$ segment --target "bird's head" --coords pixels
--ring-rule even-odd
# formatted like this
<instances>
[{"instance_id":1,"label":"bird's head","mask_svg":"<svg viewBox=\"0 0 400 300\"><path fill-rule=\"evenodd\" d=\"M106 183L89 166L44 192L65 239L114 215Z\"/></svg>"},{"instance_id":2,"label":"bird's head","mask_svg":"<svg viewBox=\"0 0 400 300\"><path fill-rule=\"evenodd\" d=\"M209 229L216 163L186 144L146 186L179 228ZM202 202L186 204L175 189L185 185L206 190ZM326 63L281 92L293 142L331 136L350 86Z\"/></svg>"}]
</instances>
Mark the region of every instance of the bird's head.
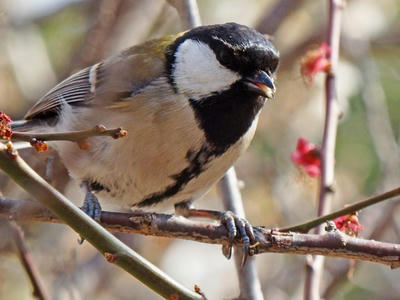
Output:
<instances>
[{"instance_id":1,"label":"bird's head","mask_svg":"<svg viewBox=\"0 0 400 300\"><path fill-rule=\"evenodd\" d=\"M255 30L243 25L232 23L218 25L203 26L192 29L179 36L168 48L167 55L167 70L170 82L176 92L184 94L192 100L201 100L213 95L218 94L230 89L234 86L253 95L257 95L267 98L273 98L275 88L273 76L278 66L279 58L278 52L273 45L266 37Z\"/></svg>"}]
</instances>

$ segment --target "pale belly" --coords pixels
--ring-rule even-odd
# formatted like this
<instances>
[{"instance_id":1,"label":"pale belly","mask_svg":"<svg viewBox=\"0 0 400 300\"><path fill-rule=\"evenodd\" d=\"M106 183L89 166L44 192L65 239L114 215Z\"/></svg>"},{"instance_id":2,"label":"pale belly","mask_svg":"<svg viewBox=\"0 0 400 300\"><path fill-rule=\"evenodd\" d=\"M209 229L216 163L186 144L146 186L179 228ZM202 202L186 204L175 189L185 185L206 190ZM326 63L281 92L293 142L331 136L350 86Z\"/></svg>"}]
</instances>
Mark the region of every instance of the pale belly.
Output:
<instances>
[{"instance_id":1,"label":"pale belly","mask_svg":"<svg viewBox=\"0 0 400 300\"><path fill-rule=\"evenodd\" d=\"M227 170L247 148L254 134L257 124L257 116L245 135L221 155L214 155L207 144L202 130L200 130L188 106L173 107L170 103L165 106L173 110L159 109L155 115L143 110L149 107L138 103L137 108L128 114L118 113L118 119L113 119L105 112L96 116L97 121L82 125L82 116L79 120L79 128L89 128L95 124L103 124L109 128L122 127L128 130L128 136L117 140L107 137L98 137L89 139L90 146L87 151L81 151L75 143L67 142L58 142L54 145L72 177L79 181L88 180L105 187L97 193L101 203L112 203L122 210L139 205L141 207L172 208L175 203L187 200L194 200L200 197L210 189L224 174ZM77 126L66 130L78 130ZM79 111L73 113L79 117ZM60 124L60 131L65 130Z\"/></svg>"}]
</instances>

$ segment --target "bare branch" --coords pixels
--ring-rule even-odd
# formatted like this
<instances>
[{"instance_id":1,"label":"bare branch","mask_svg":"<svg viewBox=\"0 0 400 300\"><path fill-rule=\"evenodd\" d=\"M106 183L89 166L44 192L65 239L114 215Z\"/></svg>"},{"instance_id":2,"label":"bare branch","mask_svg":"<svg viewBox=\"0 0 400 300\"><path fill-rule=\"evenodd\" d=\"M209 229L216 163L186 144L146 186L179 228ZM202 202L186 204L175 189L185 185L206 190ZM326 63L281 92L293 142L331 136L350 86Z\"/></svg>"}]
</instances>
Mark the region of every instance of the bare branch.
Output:
<instances>
[{"instance_id":1,"label":"bare branch","mask_svg":"<svg viewBox=\"0 0 400 300\"><path fill-rule=\"evenodd\" d=\"M19 132L13 131L12 140L17 141L23 141L32 142L33 140L46 141L67 141L78 142L83 141L89 137L100 136L109 136L113 138L118 138L123 137L127 135L127 131L121 128L112 129L108 129L102 125L98 125L91 129L78 131L61 132L55 133L45 133L23 132Z\"/></svg>"},{"instance_id":2,"label":"bare branch","mask_svg":"<svg viewBox=\"0 0 400 300\"><path fill-rule=\"evenodd\" d=\"M304 0L281 0L276 2L275 6L261 19L255 29L260 32L270 34L274 34L282 23L290 14L296 10L303 4Z\"/></svg>"},{"instance_id":3,"label":"bare branch","mask_svg":"<svg viewBox=\"0 0 400 300\"><path fill-rule=\"evenodd\" d=\"M327 232L319 235L314 234L286 233L255 226L254 230L258 243L257 249L258 253L270 253L313 254L336 257L348 258L375 262L388 265L394 268L400 267L400 245L356 238L348 236L338 231ZM190 220L179 216L163 214L139 212L127 213L120 213L103 211L101 215L101 225L109 231L141 234L162 237L186 239L205 243L227 245L229 242L228 233L225 226ZM14 219L22 221L31 221L63 223L61 220L44 208L33 202L9 199L0 197L0 218ZM241 246L241 241L235 241L235 246Z\"/></svg>"},{"instance_id":4,"label":"bare branch","mask_svg":"<svg viewBox=\"0 0 400 300\"><path fill-rule=\"evenodd\" d=\"M34 263L33 259L30 252L26 246L25 247L24 236L22 230L17 224L13 223L7 223L8 230L13 237L17 250L19 259L27 274L30 280L33 287L33 295L37 298L41 300L45 300L50 299L46 290L44 287L40 274Z\"/></svg>"},{"instance_id":5,"label":"bare branch","mask_svg":"<svg viewBox=\"0 0 400 300\"><path fill-rule=\"evenodd\" d=\"M399 187L383 193L360 201L353 204L349 205L344 208L328 214L322 216L306 222L298 225L287 227L277 229L282 232L294 231L295 232L307 232L311 229L319 225L320 225L329 220L358 211L362 209L380 202L396 197L400 195L400 187Z\"/></svg>"},{"instance_id":6,"label":"bare branch","mask_svg":"<svg viewBox=\"0 0 400 300\"><path fill-rule=\"evenodd\" d=\"M251 257L247 258L247 262L242 266L242 258L244 255L242 247L235 247L235 261L239 279L240 291L239 299L245 299L260 300L264 299L255 263L255 258ZM220 181L218 185L224 204L225 209L230 210L238 216L244 218L245 218L245 214L243 206L242 199L239 188L236 173L233 167L231 167Z\"/></svg>"},{"instance_id":7,"label":"bare branch","mask_svg":"<svg viewBox=\"0 0 400 300\"><path fill-rule=\"evenodd\" d=\"M335 148L338 122L340 115L340 111L337 98L336 83L336 74L339 56L340 27L341 13L343 4L341 0L329 0L329 16L327 38L327 43L331 50L329 55L330 63L330 68L326 77L325 87L326 101L325 123L321 151L321 170L320 185L318 205L318 216L326 214L330 209L331 202L333 195L335 155ZM323 257L314 257L310 265L307 265L306 271L305 296L305 300L315 300L320 299L320 284L322 276L323 266L324 262ZM317 234L324 231L320 225L315 232Z\"/></svg>"}]
</instances>

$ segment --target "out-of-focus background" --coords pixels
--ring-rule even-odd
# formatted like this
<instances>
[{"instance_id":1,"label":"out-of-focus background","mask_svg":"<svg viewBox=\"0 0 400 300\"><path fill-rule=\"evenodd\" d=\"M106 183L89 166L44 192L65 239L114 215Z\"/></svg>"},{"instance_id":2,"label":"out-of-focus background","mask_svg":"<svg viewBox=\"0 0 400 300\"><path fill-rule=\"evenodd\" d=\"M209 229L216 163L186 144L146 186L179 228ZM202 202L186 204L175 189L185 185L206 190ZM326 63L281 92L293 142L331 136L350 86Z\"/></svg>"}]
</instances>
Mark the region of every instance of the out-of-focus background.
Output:
<instances>
[{"instance_id":1,"label":"out-of-focus background","mask_svg":"<svg viewBox=\"0 0 400 300\"><path fill-rule=\"evenodd\" d=\"M327 19L327 1L295 0L199 0L199 6L203 24L234 22L245 24L271 35L281 54L281 65L278 73L276 98L265 105L254 141L249 150L236 164L238 176L245 183L242 190L247 217L252 224L273 227L291 225L316 216L317 179L312 179L292 164L290 157L300 136L317 144L321 141L324 113L324 74L317 75L312 85L306 85L299 72L299 62L308 47L324 42ZM50 88L69 74L136 43L183 30L178 15L164 0L90 0L1 0L0 5L0 109L17 120ZM336 191L333 209L399 185L400 91L400 0L347 0L343 16L338 86L338 95L343 113L339 126L336 153ZM123 271L107 262L87 243L77 245L78 235L63 225L27 223L22 225L30 249L53 299L160 299L155 294ZM191 288L197 283L210 299L229 299L238 295L238 283L233 261L227 261L221 254L220 247L186 241L128 235L119 235L123 240L178 281ZM400 272L373 263L355 263L340 259L327 259L323 290L325 299L398 299ZM305 256L263 254L256 258L265 299L301 299L303 295ZM359 215L364 228L361 237L398 243L400 238L400 202L394 200L364 210ZM0 240L0 299L31 299L31 285L3 231ZM79 203L83 199L77 184L69 180L66 170L55 160L53 173L46 178L69 197ZM0 193L10 198L33 199L8 180L4 173L0 173ZM22 153L36 169L44 175L46 162L55 155L50 151L38 154L29 150ZM212 190L205 198L196 202L197 207L223 209L216 190Z\"/></svg>"}]
</instances>

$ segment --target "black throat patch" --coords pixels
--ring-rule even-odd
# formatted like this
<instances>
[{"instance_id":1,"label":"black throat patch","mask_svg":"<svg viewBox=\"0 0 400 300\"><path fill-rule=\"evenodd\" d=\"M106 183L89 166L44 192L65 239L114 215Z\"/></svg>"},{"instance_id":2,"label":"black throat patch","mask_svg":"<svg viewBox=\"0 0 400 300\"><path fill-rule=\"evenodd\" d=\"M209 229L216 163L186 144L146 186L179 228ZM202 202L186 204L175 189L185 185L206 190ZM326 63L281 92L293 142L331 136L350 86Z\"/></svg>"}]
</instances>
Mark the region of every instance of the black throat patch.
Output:
<instances>
[{"instance_id":1,"label":"black throat patch","mask_svg":"<svg viewBox=\"0 0 400 300\"><path fill-rule=\"evenodd\" d=\"M226 151L229 147L238 141L247 131L250 127L256 116L263 106L265 102L265 98L261 97L250 92L243 87L243 83L239 81L229 89L219 94L212 95L207 98L199 100L190 100L191 107L194 111L196 119L199 125L204 131L208 142L213 147L215 152L219 155Z\"/></svg>"},{"instance_id":2,"label":"black throat patch","mask_svg":"<svg viewBox=\"0 0 400 300\"><path fill-rule=\"evenodd\" d=\"M199 151L189 150L186 155L188 166L179 172L170 176L174 182L158 192L148 195L141 201L133 206L138 207L144 207L154 205L177 194L184 189L189 182L197 177L207 168L207 164L214 158L219 156L226 152L228 148L239 140L247 131L250 127L255 117L264 104L265 100L263 98L243 90L239 85L242 83L237 83L230 89L220 94L214 95L200 101L192 100L190 102L200 127L204 130L207 142Z\"/></svg>"}]
</instances>

